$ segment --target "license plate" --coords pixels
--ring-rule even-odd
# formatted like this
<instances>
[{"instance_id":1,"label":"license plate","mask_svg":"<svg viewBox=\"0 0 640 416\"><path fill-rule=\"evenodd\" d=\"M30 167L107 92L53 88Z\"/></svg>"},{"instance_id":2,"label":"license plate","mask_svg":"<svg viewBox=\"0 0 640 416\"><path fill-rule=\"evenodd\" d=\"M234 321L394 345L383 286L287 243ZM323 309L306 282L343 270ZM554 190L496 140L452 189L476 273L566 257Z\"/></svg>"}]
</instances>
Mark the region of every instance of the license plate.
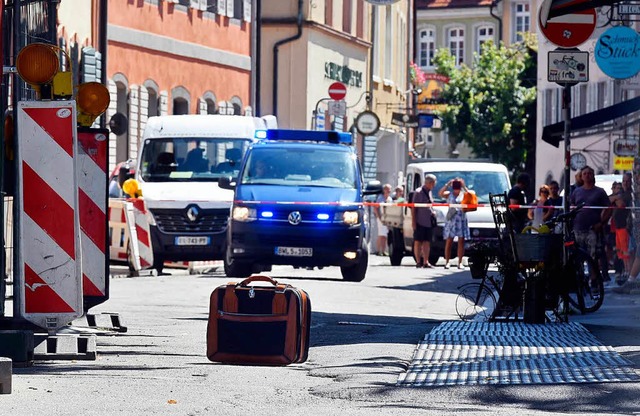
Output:
<instances>
[{"instance_id":1,"label":"license plate","mask_svg":"<svg viewBox=\"0 0 640 416\"><path fill-rule=\"evenodd\" d=\"M185 236L180 236L175 238L175 244L179 246L195 246L208 245L210 242L210 238L202 236L195 237Z\"/></svg>"},{"instance_id":2,"label":"license plate","mask_svg":"<svg viewBox=\"0 0 640 416\"><path fill-rule=\"evenodd\" d=\"M281 256L309 257L313 256L313 248L288 247L275 247L275 254Z\"/></svg>"}]
</instances>

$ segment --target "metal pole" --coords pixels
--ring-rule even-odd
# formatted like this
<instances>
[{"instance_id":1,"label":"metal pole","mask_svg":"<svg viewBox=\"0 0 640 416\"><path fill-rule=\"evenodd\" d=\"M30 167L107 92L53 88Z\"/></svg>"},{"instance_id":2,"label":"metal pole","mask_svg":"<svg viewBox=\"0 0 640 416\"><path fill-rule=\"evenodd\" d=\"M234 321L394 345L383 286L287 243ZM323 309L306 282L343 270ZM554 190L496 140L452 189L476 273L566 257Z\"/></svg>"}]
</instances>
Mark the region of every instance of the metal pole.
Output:
<instances>
[{"instance_id":1,"label":"metal pole","mask_svg":"<svg viewBox=\"0 0 640 416\"><path fill-rule=\"evenodd\" d=\"M571 120L570 116L571 102L571 85L565 85L563 89L563 108L564 130L564 164L565 162L564 171L564 195L563 206L565 214L569 212L570 204L570 159L571 155L570 148L570 142ZM563 228L565 236L568 235L568 223L564 221ZM564 253L564 259L566 262L566 250Z\"/></svg>"}]
</instances>

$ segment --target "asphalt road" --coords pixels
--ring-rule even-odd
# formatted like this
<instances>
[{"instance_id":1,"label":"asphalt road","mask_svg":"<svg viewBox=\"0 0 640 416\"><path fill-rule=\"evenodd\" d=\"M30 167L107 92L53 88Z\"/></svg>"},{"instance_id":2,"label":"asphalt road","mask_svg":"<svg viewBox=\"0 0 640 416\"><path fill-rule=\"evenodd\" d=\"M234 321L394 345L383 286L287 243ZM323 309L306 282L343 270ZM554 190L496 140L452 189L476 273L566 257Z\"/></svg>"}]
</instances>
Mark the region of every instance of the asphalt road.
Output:
<instances>
[{"instance_id":1,"label":"asphalt road","mask_svg":"<svg viewBox=\"0 0 640 416\"><path fill-rule=\"evenodd\" d=\"M161 277L112 278L110 300L90 312L118 312L128 329L126 333L102 332L97 339L98 360L94 361L38 361L30 368L14 368L12 394L0 396L0 415L111 415L115 414L204 415L346 415L535 414L640 414L640 383L610 383L559 385L404 388L395 386L398 375L405 370L420 339L434 327L444 321L456 319L454 301L458 285L471 280L468 271L436 269L417 269L408 257L400 267L390 267L387 258L372 256L367 278L361 283L343 282L337 267L311 271L277 266L268 276L305 289L311 297L313 309L309 359L305 363L283 367L233 366L209 362L205 355L209 295L214 288L230 281L221 272L205 275L190 276L181 270ZM575 316L572 320L583 323L604 345L612 345L621 355L635 363L635 369L640 375L640 297L611 294L600 312L586 316ZM86 321L74 321L74 330L87 333Z\"/></svg>"}]
</instances>

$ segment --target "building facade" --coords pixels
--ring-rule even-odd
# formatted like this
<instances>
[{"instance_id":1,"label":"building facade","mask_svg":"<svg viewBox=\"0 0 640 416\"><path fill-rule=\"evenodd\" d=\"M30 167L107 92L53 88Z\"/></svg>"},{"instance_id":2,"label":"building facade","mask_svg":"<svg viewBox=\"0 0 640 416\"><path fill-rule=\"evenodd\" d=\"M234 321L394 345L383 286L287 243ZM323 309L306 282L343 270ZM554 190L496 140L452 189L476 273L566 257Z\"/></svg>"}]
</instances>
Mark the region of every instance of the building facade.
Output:
<instances>
[{"instance_id":1,"label":"building facade","mask_svg":"<svg viewBox=\"0 0 640 416\"><path fill-rule=\"evenodd\" d=\"M148 117L169 114L252 114L251 90L252 70L252 4L250 0L215 1L207 0L148 0L140 1L108 0L107 48L108 52L106 68L108 84L112 100L106 115L110 121L117 114L118 125L110 139L110 165L129 158L136 158L140 139Z\"/></svg>"},{"instance_id":2,"label":"building facade","mask_svg":"<svg viewBox=\"0 0 640 416\"><path fill-rule=\"evenodd\" d=\"M397 184L397 171L404 169L406 143L405 134L400 127L391 124L391 115L397 108L406 107L408 42L410 30L410 0L403 0L389 6L375 6L363 0L303 0L284 0L261 7L260 18L258 73L257 87L260 114L276 114L280 126L290 128L334 129L344 131L355 131L353 124L356 116L367 109L376 113L381 120L381 129L373 136L356 138L356 144L363 163L366 177ZM343 105L335 104L329 97L329 86L337 81L344 84L347 90Z\"/></svg>"}]
</instances>

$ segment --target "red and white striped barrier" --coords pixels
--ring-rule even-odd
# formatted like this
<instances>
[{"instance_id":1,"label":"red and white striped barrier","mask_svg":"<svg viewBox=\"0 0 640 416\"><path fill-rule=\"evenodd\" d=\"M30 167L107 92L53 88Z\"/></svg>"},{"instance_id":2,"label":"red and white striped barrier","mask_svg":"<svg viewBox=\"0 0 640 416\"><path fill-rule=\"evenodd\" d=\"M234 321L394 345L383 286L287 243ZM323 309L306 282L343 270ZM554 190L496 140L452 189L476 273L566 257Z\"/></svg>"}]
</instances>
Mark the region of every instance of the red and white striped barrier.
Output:
<instances>
[{"instance_id":1,"label":"red and white striped barrier","mask_svg":"<svg viewBox=\"0 0 640 416\"><path fill-rule=\"evenodd\" d=\"M17 138L20 145L17 160L19 171L18 190L18 228L19 260L16 266L16 291L20 315L25 319L47 330L54 331L83 315L82 274L80 256L80 234L76 169L77 159L76 105L74 101L33 101L18 103L18 123L20 127Z\"/></svg>"},{"instance_id":2,"label":"red and white striped barrier","mask_svg":"<svg viewBox=\"0 0 640 416\"><path fill-rule=\"evenodd\" d=\"M127 255L128 255L127 249L130 237L127 226L125 205L128 203L122 199L109 199L108 205L109 231L110 240L109 249L109 259L117 261L128 261Z\"/></svg>"},{"instance_id":3,"label":"red and white striped barrier","mask_svg":"<svg viewBox=\"0 0 640 416\"><path fill-rule=\"evenodd\" d=\"M136 198L127 200L132 203L135 228L135 242L137 242L137 256L139 260L139 268L135 268L136 271L153 267L153 251L151 242L150 227L146 215L146 210L143 198Z\"/></svg>"},{"instance_id":4,"label":"red and white striped barrier","mask_svg":"<svg viewBox=\"0 0 640 416\"><path fill-rule=\"evenodd\" d=\"M79 212L81 236L84 304L86 308L102 303L108 299L108 279L109 273L107 261L107 172L107 156L108 148L107 144L108 130L88 129L78 129L78 182Z\"/></svg>"}]
</instances>

